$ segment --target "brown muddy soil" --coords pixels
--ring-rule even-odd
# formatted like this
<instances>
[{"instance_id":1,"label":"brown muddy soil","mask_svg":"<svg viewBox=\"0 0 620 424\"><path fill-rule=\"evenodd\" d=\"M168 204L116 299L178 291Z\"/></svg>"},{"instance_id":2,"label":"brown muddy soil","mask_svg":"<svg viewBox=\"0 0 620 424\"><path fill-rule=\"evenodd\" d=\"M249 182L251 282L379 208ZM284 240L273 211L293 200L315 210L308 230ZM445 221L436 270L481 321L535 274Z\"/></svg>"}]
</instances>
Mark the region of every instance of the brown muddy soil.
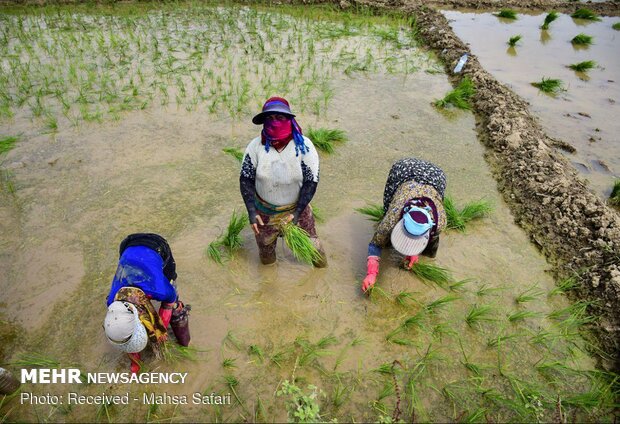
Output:
<instances>
[{"instance_id":1,"label":"brown muddy soil","mask_svg":"<svg viewBox=\"0 0 620 424\"><path fill-rule=\"evenodd\" d=\"M527 102L497 81L491 74L484 70L465 44L454 34L446 19L440 12L418 2L383 2L363 1L355 4L416 14L419 33L429 47L435 50L444 63L453 83L457 85L461 78L467 76L474 82L476 89L473 105L480 137L487 147L486 158L493 167L500 191L511 208L518 224L525 229L553 266L555 275L559 279L578 274L581 282L578 296L595 302L591 311L601 317L592 330L597 334L601 348L611 356L602 360L603 367L617 369L620 362L620 316L617 312L620 306L620 216L591 191L564 157L555 149L561 141L553 140L545 133L536 117L529 112ZM457 0L446 2L433 2L432 5L445 7L451 5L470 8L491 7L521 7L562 10L566 12L584 5L541 1L529 2L514 1L506 2ZM620 7L617 3L588 3L587 7L601 14L619 15ZM461 55L469 52L469 59L461 75L453 75L451 71ZM340 7L349 7L351 3L341 1Z\"/></svg>"}]
</instances>

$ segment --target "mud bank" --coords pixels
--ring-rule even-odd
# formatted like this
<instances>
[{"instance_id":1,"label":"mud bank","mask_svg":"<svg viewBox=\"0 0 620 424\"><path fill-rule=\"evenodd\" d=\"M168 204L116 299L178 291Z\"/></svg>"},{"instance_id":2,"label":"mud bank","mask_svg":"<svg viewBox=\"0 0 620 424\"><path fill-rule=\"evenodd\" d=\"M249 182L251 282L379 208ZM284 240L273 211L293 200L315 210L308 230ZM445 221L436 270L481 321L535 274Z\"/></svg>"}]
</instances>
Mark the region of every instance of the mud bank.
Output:
<instances>
[{"instance_id":1,"label":"mud bank","mask_svg":"<svg viewBox=\"0 0 620 424\"><path fill-rule=\"evenodd\" d=\"M356 4L416 14L419 34L444 62L449 75L462 53L469 52L470 58L461 75L451 77L456 85L462 77L469 76L477 87L473 102L480 138L488 148L486 158L493 168L499 189L513 212L516 222L529 234L531 241L539 247L553 267L555 277L560 279L578 275L581 283L577 296L594 302L591 311L601 318L592 328L602 348L610 356L601 358L604 368L617 370L620 359L620 316L617 312L620 305L620 216L591 191L564 157L554 149L563 143L551 138L544 132L536 117L529 112L527 102L497 81L493 76L484 70L465 44L454 34L445 17L434 9L413 3L404 4L363 2ZM553 7L558 3L534 2L530 6ZM607 4L608 14L619 9L618 4ZM589 7L601 13L600 4L587 3ZM473 7L473 2L458 2L461 7ZM517 6L514 1L501 6ZM486 2L498 7L500 3Z\"/></svg>"}]
</instances>

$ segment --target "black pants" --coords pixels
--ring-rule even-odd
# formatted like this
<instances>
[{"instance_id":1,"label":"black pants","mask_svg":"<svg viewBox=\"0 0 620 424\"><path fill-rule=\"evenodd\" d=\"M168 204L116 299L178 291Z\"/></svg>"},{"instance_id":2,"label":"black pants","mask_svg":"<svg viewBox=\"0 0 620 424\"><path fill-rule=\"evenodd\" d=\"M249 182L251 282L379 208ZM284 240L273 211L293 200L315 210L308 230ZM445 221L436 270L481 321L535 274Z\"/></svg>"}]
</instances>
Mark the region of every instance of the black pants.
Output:
<instances>
[{"instance_id":1,"label":"black pants","mask_svg":"<svg viewBox=\"0 0 620 424\"><path fill-rule=\"evenodd\" d=\"M163 261L163 274L171 281L177 279L176 266L169 244L163 237L157 234L149 233L137 233L127 236L121 243L119 249L119 258L128 247L139 246L145 246L157 252L161 257Z\"/></svg>"}]
</instances>

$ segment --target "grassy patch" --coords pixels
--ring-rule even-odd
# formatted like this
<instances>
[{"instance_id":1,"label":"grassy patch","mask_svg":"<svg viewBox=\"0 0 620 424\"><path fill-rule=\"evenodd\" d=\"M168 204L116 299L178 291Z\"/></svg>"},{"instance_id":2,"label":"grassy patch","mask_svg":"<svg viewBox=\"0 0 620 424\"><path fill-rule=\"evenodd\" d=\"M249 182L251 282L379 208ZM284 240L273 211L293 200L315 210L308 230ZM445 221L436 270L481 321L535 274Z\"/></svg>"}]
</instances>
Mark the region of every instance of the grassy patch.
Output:
<instances>
[{"instance_id":1,"label":"grassy patch","mask_svg":"<svg viewBox=\"0 0 620 424\"><path fill-rule=\"evenodd\" d=\"M512 47L516 46L516 45L522 38L522 36L520 35L516 35L511 37L510 37L507 44Z\"/></svg>"},{"instance_id":2,"label":"grassy patch","mask_svg":"<svg viewBox=\"0 0 620 424\"><path fill-rule=\"evenodd\" d=\"M498 12L496 16L507 19L516 20L517 18L517 14L514 10L510 9L501 9L499 13Z\"/></svg>"},{"instance_id":3,"label":"grassy patch","mask_svg":"<svg viewBox=\"0 0 620 424\"><path fill-rule=\"evenodd\" d=\"M439 108L445 108L450 105L460 109L467 110L471 109L470 99L475 93L475 89L472 81L468 77L464 77L455 89L447 93L443 99L437 100L433 104Z\"/></svg>"},{"instance_id":4,"label":"grassy patch","mask_svg":"<svg viewBox=\"0 0 620 424\"><path fill-rule=\"evenodd\" d=\"M467 223L485 217L492 211L492 207L487 201L481 200L468 203L459 211L451 197L446 196L444 200L444 208L446 212L447 222L447 229L455 229L462 232L465 231Z\"/></svg>"},{"instance_id":5,"label":"grassy patch","mask_svg":"<svg viewBox=\"0 0 620 424\"><path fill-rule=\"evenodd\" d=\"M568 67L573 70L579 72L585 72L595 67L598 64L594 61L590 60L586 61L584 61L577 63L569 65Z\"/></svg>"},{"instance_id":6,"label":"grassy patch","mask_svg":"<svg viewBox=\"0 0 620 424\"><path fill-rule=\"evenodd\" d=\"M237 148L230 147L222 149L223 152L233 157L240 163L242 162L244 156L244 152L241 149Z\"/></svg>"},{"instance_id":7,"label":"grassy patch","mask_svg":"<svg viewBox=\"0 0 620 424\"><path fill-rule=\"evenodd\" d=\"M309 264L320 262L321 258L321 255L310 239L308 233L300 227L292 223L288 223L281 227L284 238L284 240L296 259Z\"/></svg>"},{"instance_id":8,"label":"grassy patch","mask_svg":"<svg viewBox=\"0 0 620 424\"><path fill-rule=\"evenodd\" d=\"M368 204L367 206L360 208L354 210L358 212L367 216L370 220L375 222L379 222L383 219L384 215L384 211L383 206L375 204Z\"/></svg>"},{"instance_id":9,"label":"grassy patch","mask_svg":"<svg viewBox=\"0 0 620 424\"><path fill-rule=\"evenodd\" d=\"M549 30L549 25L559 17L558 13L554 11L552 11L547 14L541 27L541 29L545 30Z\"/></svg>"},{"instance_id":10,"label":"grassy patch","mask_svg":"<svg viewBox=\"0 0 620 424\"><path fill-rule=\"evenodd\" d=\"M17 141L19 141L19 136L8 136L0 138L0 155L8 152L13 149L14 146Z\"/></svg>"},{"instance_id":11,"label":"grassy patch","mask_svg":"<svg viewBox=\"0 0 620 424\"><path fill-rule=\"evenodd\" d=\"M306 131L305 135L310 138L317 149L325 153L330 154L334 152L335 145L338 144L343 143L348 140L346 133L342 130L336 129L316 128L318 129L310 128Z\"/></svg>"},{"instance_id":12,"label":"grassy patch","mask_svg":"<svg viewBox=\"0 0 620 424\"><path fill-rule=\"evenodd\" d=\"M571 15L572 18L579 19L594 21L599 21L602 19L592 11L589 9L585 8L581 8L577 10Z\"/></svg>"},{"instance_id":13,"label":"grassy patch","mask_svg":"<svg viewBox=\"0 0 620 424\"><path fill-rule=\"evenodd\" d=\"M620 206L620 180L616 180L613 187L609 197L609 203L612 205L616 206Z\"/></svg>"},{"instance_id":14,"label":"grassy patch","mask_svg":"<svg viewBox=\"0 0 620 424\"><path fill-rule=\"evenodd\" d=\"M558 92L563 90L563 83L561 79L545 78L543 77L540 82L532 82L531 85L546 93L554 94Z\"/></svg>"},{"instance_id":15,"label":"grassy patch","mask_svg":"<svg viewBox=\"0 0 620 424\"><path fill-rule=\"evenodd\" d=\"M581 33L577 35L571 40L572 44L577 45L591 45L593 42L593 37L589 35L583 34L585 33Z\"/></svg>"}]
</instances>

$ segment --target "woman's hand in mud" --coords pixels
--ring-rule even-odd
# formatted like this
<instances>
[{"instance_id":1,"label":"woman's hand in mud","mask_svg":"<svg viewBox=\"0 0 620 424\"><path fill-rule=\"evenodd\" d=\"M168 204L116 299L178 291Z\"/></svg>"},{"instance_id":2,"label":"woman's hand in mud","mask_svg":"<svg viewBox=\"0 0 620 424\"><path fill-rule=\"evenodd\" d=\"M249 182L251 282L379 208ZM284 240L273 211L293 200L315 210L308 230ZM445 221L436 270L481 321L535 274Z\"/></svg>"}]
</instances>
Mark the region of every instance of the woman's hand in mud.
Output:
<instances>
[{"instance_id":1,"label":"woman's hand in mud","mask_svg":"<svg viewBox=\"0 0 620 424\"><path fill-rule=\"evenodd\" d=\"M256 215L256 222L251 225L252 229L255 234L256 235L260 234L259 228L259 224L261 226L265 225L264 224L260 215Z\"/></svg>"}]
</instances>

